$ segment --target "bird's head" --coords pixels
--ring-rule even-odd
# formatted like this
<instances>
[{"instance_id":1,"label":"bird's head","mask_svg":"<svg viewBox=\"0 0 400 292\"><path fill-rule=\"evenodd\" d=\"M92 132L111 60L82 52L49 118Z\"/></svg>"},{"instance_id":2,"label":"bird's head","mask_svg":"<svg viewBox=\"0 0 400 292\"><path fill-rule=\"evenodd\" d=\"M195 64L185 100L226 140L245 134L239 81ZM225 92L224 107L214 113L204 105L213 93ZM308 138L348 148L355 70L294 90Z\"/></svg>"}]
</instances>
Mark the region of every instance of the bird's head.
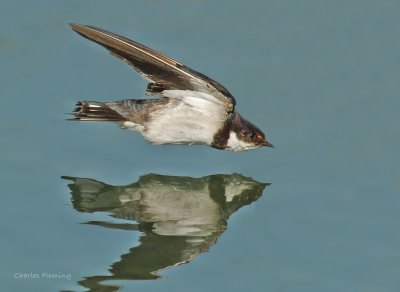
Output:
<instances>
[{"instance_id":1,"label":"bird's head","mask_svg":"<svg viewBox=\"0 0 400 292\"><path fill-rule=\"evenodd\" d=\"M234 152L240 152L265 146L270 147L275 147L265 139L265 135L259 128L239 115L236 111L233 111L231 119L231 124L229 138L227 144L228 149Z\"/></svg>"}]
</instances>

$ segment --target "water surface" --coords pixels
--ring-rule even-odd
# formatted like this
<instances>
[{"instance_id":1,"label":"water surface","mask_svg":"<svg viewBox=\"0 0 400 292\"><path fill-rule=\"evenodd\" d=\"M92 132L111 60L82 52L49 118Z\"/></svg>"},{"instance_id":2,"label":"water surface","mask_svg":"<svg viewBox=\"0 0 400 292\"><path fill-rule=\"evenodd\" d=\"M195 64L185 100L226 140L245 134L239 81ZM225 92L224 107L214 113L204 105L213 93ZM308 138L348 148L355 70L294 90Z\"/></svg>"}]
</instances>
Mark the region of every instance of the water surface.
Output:
<instances>
[{"instance_id":1,"label":"water surface","mask_svg":"<svg viewBox=\"0 0 400 292\"><path fill-rule=\"evenodd\" d=\"M224 2L202 1L111 1L39 1L2 1L0 5L0 68L1 125L0 162L2 194L1 215L1 280L3 291L81 291L99 288L127 291L260 291L397 291L399 263L399 150L400 35L398 15L400 4L396 1L237 1ZM265 131L275 149L260 149L238 154L199 146L156 146L148 144L141 136L110 124L74 123L65 120L77 101L83 99L103 101L144 97L146 82L124 63L108 54L103 48L84 39L70 29L69 22L98 26L141 42L215 79L227 87L237 100L237 110ZM143 180L156 178L159 190L186 185L186 197L200 198L205 211L198 214L211 214L195 224L192 219L172 212L180 204L157 204L148 188L144 193L150 199L144 204L134 196ZM91 202L77 199L79 181L93 188ZM245 180L259 186L246 195ZM239 178L235 187L226 188L231 177ZM122 208L121 201L131 206L128 211ZM188 227L175 222L190 222ZM165 203L175 202L167 196ZM157 215L163 205L163 216Z\"/></svg>"}]
</instances>

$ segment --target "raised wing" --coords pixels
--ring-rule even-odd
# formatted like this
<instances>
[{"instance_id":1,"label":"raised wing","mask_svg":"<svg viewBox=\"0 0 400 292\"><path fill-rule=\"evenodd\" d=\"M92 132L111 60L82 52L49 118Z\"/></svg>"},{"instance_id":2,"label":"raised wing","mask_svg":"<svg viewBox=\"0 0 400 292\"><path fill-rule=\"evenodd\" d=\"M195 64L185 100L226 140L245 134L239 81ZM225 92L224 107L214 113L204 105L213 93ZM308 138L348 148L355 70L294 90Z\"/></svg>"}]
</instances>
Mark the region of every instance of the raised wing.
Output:
<instances>
[{"instance_id":1,"label":"raised wing","mask_svg":"<svg viewBox=\"0 0 400 292\"><path fill-rule=\"evenodd\" d=\"M231 112L236 104L235 99L224 86L210 78L162 54L143 45L121 36L95 27L75 24L70 24L72 29L84 37L97 43L103 46L111 52L111 54L125 61L131 66L140 74L151 82L147 87L147 91L151 93L161 93L165 90L193 90L211 94L224 104L227 112Z\"/></svg>"}]
</instances>

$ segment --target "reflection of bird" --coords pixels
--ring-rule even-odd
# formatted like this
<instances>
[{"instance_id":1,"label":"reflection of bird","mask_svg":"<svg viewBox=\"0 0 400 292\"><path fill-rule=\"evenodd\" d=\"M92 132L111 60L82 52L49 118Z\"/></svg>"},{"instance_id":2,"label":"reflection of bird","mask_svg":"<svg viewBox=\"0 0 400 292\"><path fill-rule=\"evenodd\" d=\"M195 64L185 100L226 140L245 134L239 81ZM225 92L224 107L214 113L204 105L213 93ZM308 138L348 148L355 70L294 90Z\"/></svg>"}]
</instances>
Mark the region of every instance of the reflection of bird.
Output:
<instances>
[{"instance_id":1,"label":"reflection of bird","mask_svg":"<svg viewBox=\"0 0 400 292\"><path fill-rule=\"evenodd\" d=\"M81 35L105 47L115 56L125 61L140 74L152 83L148 84L146 93L150 95L159 95L158 99L133 99L109 102L79 101L77 106L74 120L85 121L112 121L125 128L141 133L145 139L154 144L200 144L209 146L219 149L226 149L236 152L244 151L264 146L273 147L270 143L266 141L264 133L254 125L240 116L235 109L235 99L225 87L208 77L185 66L153 50L126 38L95 27L71 24L72 28Z\"/></svg>"},{"instance_id":2,"label":"reflection of bird","mask_svg":"<svg viewBox=\"0 0 400 292\"><path fill-rule=\"evenodd\" d=\"M100 281L115 279L156 279L160 277L154 273L160 270L191 261L200 253L207 251L209 246L215 244L216 240L226 230L226 222L230 215L244 205L250 204L261 196L266 184L258 182L238 174L226 175L215 175L199 178L168 176L151 174L140 177L138 181L126 186L112 186L92 179L69 177L62 178L74 181L69 185L72 195L73 207L80 212L89 212L108 211L112 217L136 221L138 224L91 221L89 224L110 228L129 230L139 230L143 232L140 238L140 245L131 249L129 253L121 256L121 261L114 263L110 270L113 276L100 276L90 277L80 282L83 286L92 288L99 285Z\"/></svg>"}]
</instances>

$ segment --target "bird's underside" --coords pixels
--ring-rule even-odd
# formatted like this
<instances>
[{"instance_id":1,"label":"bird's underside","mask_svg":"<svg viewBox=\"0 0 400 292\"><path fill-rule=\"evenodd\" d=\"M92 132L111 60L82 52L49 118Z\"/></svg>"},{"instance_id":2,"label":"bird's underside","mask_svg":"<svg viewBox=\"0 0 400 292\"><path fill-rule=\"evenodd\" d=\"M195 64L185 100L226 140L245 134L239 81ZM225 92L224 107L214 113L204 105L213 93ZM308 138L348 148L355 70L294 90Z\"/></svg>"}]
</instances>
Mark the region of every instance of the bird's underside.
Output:
<instances>
[{"instance_id":1,"label":"bird's underside","mask_svg":"<svg viewBox=\"0 0 400 292\"><path fill-rule=\"evenodd\" d=\"M123 60L150 82L147 87L146 94L157 97L150 99L132 99L110 102L79 101L72 120L83 121L108 121L117 123L121 127L136 131L143 135L145 139L154 144L201 144L220 149L227 149L239 152L262 146L270 146L261 130L241 117L235 109L235 99L224 86L204 75L187 67L180 63L158 52L126 38L95 27L71 24L72 28L82 36L103 46L113 55Z\"/></svg>"},{"instance_id":2,"label":"bird's underside","mask_svg":"<svg viewBox=\"0 0 400 292\"><path fill-rule=\"evenodd\" d=\"M156 99L131 99L112 102L104 102L82 101L78 102L73 120L88 121L108 121L117 123L120 127L139 132L147 140L154 144L202 144L211 146L215 134L219 128L223 127L228 115L223 115L213 107L209 102L205 102L200 107L197 103L197 99L190 96L187 92L182 92L187 95L182 98L172 98L164 97Z\"/></svg>"}]
</instances>

